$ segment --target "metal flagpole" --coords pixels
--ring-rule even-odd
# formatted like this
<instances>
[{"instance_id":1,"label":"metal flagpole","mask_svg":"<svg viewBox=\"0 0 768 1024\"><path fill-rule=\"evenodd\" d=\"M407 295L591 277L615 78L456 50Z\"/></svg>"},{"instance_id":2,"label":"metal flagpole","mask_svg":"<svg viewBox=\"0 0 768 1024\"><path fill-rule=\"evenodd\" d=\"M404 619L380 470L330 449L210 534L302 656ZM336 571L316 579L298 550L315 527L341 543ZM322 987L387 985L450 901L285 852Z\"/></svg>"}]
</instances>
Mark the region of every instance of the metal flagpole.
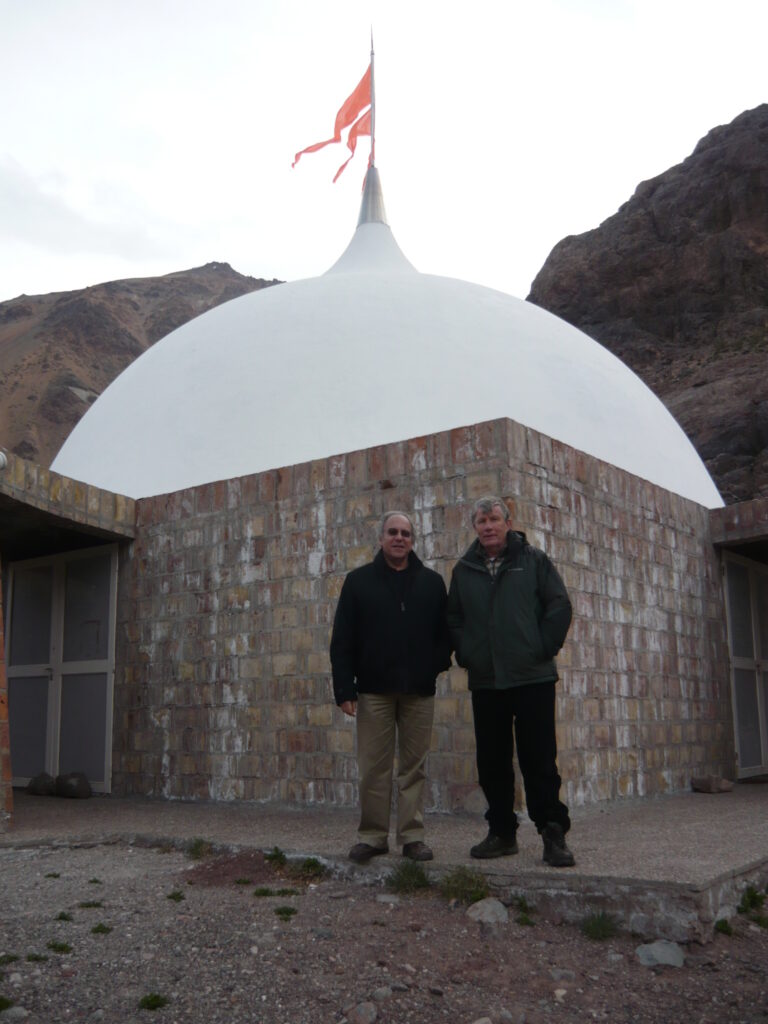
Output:
<instances>
[{"instance_id":1,"label":"metal flagpole","mask_svg":"<svg viewBox=\"0 0 768 1024\"><path fill-rule=\"evenodd\" d=\"M371 27L371 121L371 166L375 166L375 89L374 66L374 55L373 32Z\"/></svg>"}]
</instances>

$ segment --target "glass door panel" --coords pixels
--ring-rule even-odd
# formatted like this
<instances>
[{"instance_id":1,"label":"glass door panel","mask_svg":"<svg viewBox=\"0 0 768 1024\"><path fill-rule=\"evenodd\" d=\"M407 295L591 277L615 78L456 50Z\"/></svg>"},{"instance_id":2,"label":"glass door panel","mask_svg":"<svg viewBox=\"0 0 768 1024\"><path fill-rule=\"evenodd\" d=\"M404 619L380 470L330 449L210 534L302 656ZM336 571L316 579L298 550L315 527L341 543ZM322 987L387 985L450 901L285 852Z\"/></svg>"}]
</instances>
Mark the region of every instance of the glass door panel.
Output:
<instances>
[{"instance_id":1,"label":"glass door panel","mask_svg":"<svg viewBox=\"0 0 768 1024\"><path fill-rule=\"evenodd\" d=\"M757 598L757 621L759 645L762 659L764 660L768 659L768 575L763 573L758 573L756 584Z\"/></svg>"},{"instance_id":2,"label":"glass door panel","mask_svg":"<svg viewBox=\"0 0 768 1024\"><path fill-rule=\"evenodd\" d=\"M732 654L738 658L754 658L754 650L749 572L746 566L735 562L729 562L727 574Z\"/></svg>"},{"instance_id":3,"label":"glass door panel","mask_svg":"<svg viewBox=\"0 0 768 1024\"><path fill-rule=\"evenodd\" d=\"M107 737L105 727L107 708L107 673L65 675L62 682L59 766L60 773L84 772L91 784L104 782Z\"/></svg>"},{"instance_id":4,"label":"glass door panel","mask_svg":"<svg viewBox=\"0 0 768 1024\"><path fill-rule=\"evenodd\" d=\"M89 660L105 660L108 655L109 627L109 599L111 559L108 555L72 561L65 566L64 623L64 637L63 658L64 662Z\"/></svg>"},{"instance_id":5,"label":"glass door panel","mask_svg":"<svg viewBox=\"0 0 768 1024\"><path fill-rule=\"evenodd\" d=\"M12 677L8 678L11 764L13 777L28 779L47 770L46 753L47 747L49 676L34 676Z\"/></svg>"},{"instance_id":6,"label":"glass door panel","mask_svg":"<svg viewBox=\"0 0 768 1024\"><path fill-rule=\"evenodd\" d=\"M50 661L53 573L52 565L48 564L24 569L15 569L13 576L13 591L9 636L9 666L47 665Z\"/></svg>"},{"instance_id":7,"label":"glass door panel","mask_svg":"<svg viewBox=\"0 0 768 1024\"><path fill-rule=\"evenodd\" d=\"M761 746L760 725L756 679L756 673L752 670L734 669L734 689L738 735L739 760L741 768L752 768L761 766Z\"/></svg>"}]
</instances>

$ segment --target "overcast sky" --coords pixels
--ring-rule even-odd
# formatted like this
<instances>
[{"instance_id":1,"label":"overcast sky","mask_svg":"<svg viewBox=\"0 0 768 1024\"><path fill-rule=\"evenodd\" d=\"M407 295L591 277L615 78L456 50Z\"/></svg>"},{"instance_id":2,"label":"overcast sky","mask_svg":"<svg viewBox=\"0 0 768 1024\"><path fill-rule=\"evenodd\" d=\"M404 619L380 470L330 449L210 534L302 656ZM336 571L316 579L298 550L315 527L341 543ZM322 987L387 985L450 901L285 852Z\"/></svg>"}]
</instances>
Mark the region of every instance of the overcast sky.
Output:
<instances>
[{"instance_id":1,"label":"overcast sky","mask_svg":"<svg viewBox=\"0 0 768 1024\"><path fill-rule=\"evenodd\" d=\"M336 184L330 182L347 152L335 145L290 167L295 151L332 135L335 113L368 66L372 25L376 52L376 150L389 222L406 257L421 271L479 282L523 297L556 241L597 226L631 196L638 183L683 160L710 129L765 101L768 3L761 0L487 0L216 0L0 0L0 299L79 288L113 279L162 274L223 260L245 275L292 280L321 274L333 264L355 230L368 140Z\"/></svg>"}]
</instances>

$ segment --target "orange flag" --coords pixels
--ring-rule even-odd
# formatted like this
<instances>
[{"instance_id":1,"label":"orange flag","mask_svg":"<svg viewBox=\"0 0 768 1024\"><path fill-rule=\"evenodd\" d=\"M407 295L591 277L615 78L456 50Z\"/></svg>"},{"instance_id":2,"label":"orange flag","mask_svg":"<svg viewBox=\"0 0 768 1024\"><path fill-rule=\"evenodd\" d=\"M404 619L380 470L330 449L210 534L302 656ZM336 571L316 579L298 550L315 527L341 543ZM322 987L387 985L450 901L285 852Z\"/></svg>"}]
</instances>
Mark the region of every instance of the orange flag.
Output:
<instances>
[{"instance_id":1,"label":"orange flag","mask_svg":"<svg viewBox=\"0 0 768 1024\"><path fill-rule=\"evenodd\" d=\"M333 180L334 184L354 155L358 138L360 135L371 135L371 112L369 108L350 128L347 140L347 145L351 152L350 157L343 163L334 176Z\"/></svg>"},{"instance_id":2,"label":"orange flag","mask_svg":"<svg viewBox=\"0 0 768 1024\"><path fill-rule=\"evenodd\" d=\"M312 145L298 152L295 156L292 167L296 166L302 154L315 152L330 144L341 142L342 131L352 125L348 138L347 143L353 155L358 135L370 134L370 109L363 118L358 117L363 110L371 105L371 65L367 70L355 89L345 101L336 115L333 138ZM334 182L349 161L350 157L335 175ZM365 116L369 117L367 131L362 124ZM352 133L356 131L354 138Z\"/></svg>"}]
</instances>

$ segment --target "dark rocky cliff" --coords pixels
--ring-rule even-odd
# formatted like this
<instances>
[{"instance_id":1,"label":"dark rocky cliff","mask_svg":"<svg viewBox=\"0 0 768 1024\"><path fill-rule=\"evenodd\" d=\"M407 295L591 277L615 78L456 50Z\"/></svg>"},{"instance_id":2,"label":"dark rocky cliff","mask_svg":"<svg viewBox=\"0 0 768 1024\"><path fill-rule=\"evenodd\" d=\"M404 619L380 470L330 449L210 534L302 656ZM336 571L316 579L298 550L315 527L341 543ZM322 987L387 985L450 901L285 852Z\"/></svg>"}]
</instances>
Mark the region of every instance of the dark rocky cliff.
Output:
<instances>
[{"instance_id":1,"label":"dark rocky cliff","mask_svg":"<svg viewBox=\"0 0 768 1024\"><path fill-rule=\"evenodd\" d=\"M768 495L768 112L767 103L708 133L685 162L642 184L616 214L592 231L560 241L535 279L528 299L584 330L621 358L659 395L690 436L727 502Z\"/></svg>"},{"instance_id":2,"label":"dark rocky cliff","mask_svg":"<svg viewBox=\"0 0 768 1024\"><path fill-rule=\"evenodd\" d=\"M279 282L260 280L238 274L227 263L211 262L202 267L153 278L129 279L97 285L83 290L37 296L21 296L0 304L0 444L17 454L48 466L80 417L106 386L134 359L167 333L220 303Z\"/></svg>"}]
</instances>

